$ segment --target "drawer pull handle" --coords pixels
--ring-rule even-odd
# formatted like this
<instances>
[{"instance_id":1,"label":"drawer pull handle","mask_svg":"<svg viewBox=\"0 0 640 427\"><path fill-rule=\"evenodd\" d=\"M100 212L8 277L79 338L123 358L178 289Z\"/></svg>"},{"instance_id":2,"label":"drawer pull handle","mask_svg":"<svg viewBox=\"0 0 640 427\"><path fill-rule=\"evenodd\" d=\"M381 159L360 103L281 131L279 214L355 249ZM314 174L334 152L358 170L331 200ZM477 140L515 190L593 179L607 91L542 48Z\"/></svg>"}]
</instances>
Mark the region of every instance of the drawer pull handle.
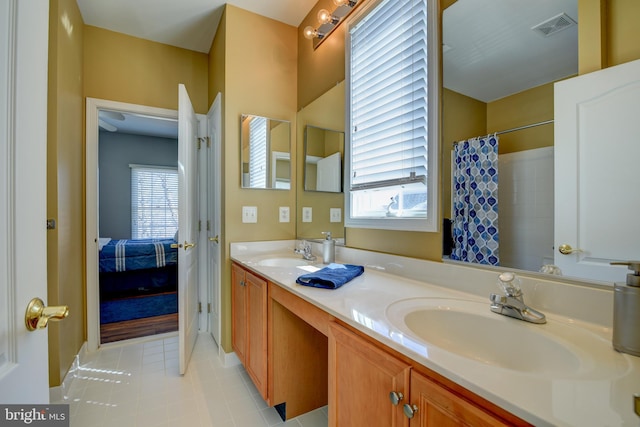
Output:
<instances>
[{"instance_id":1,"label":"drawer pull handle","mask_svg":"<svg viewBox=\"0 0 640 427\"><path fill-rule=\"evenodd\" d=\"M390 400L393 405L396 406L402 401L404 397L403 393L394 391L391 391L389 395Z\"/></svg>"},{"instance_id":2,"label":"drawer pull handle","mask_svg":"<svg viewBox=\"0 0 640 427\"><path fill-rule=\"evenodd\" d=\"M412 419L418 411L418 407L417 405L413 405L405 404L403 407L403 411L406 417L410 419Z\"/></svg>"}]
</instances>

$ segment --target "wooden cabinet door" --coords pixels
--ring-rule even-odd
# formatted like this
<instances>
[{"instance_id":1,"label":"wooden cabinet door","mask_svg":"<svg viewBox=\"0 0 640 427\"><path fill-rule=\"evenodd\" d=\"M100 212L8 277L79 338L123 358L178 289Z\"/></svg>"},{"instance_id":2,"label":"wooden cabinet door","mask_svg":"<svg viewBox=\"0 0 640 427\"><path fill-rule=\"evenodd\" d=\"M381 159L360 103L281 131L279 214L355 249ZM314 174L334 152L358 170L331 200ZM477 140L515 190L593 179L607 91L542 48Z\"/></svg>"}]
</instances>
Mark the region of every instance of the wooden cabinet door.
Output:
<instances>
[{"instance_id":1,"label":"wooden cabinet door","mask_svg":"<svg viewBox=\"0 0 640 427\"><path fill-rule=\"evenodd\" d=\"M414 427L451 427L464 426L485 427L508 426L503 422L456 394L442 387L428 378L416 372L411 373L411 397L409 405L415 413L409 426Z\"/></svg>"},{"instance_id":2,"label":"wooden cabinet door","mask_svg":"<svg viewBox=\"0 0 640 427\"><path fill-rule=\"evenodd\" d=\"M402 406L407 401L406 397L395 407L391 402L389 396L392 391L408 397L411 367L341 326L331 323L329 329L329 427L395 427L408 426L408 420L402 412Z\"/></svg>"},{"instance_id":3,"label":"wooden cabinet door","mask_svg":"<svg viewBox=\"0 0 640 427\"><path fill-rule=\"evenodd\" d=\"M260 393L263 399L267 400L267 282L264 280L246 271L245 276L247 331L247 344L246 361L245 366L247 371Z\"/></svg>"},{"instance_id":4,"label":"wooden cabinet door","mask_svg":"<svg viewBox=\"0 0 640 427\"><path fill-rule=\"evenodd\" d=\"M245 270L232 263L232 346L242 364L246 366L247 336L247 316L246 297L245 274Z\"/></svg>"}]
</instances>

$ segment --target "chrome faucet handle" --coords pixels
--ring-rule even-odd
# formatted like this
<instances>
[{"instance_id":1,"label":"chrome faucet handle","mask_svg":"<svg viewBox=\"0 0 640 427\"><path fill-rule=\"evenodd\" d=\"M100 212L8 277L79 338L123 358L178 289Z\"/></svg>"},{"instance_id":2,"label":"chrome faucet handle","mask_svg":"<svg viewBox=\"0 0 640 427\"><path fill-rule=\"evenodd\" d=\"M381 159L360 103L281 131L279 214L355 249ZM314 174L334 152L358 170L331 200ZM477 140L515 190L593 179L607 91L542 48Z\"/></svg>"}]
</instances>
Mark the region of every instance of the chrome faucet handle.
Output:
<instances>
[{"instance_id":1,"label":"chrome faucet handle","mask_svg":"<svg viewBox=\"0 0 640 427\"><path fill-rule=\"evenodd\" d=\"M499 275L498 280L501 287L504 291L507 296L519 298L522 296L522 291L520 287L520 281L513 272L504 272Z\"/></svg>"}]
</instances>

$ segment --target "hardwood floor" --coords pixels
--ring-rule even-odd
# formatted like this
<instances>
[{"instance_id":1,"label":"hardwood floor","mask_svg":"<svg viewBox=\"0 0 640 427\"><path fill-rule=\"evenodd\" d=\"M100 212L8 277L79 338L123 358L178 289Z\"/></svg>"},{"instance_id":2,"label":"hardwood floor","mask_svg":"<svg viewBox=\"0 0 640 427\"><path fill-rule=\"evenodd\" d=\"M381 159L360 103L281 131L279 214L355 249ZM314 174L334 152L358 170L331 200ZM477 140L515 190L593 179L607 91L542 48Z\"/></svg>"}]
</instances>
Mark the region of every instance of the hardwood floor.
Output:
<instances>
[{"instance_id":1,"label":"hardwood floor","mask_svg":"<svg viewBox=\"0 0 640 427\"><path fill-rule=\"evenodd\" d=\"M100 336L102 344L128 339L176 331L178 330L178 313L163 315L139 319L103 324L100 327Z\"/></svg>"}]
</instances>

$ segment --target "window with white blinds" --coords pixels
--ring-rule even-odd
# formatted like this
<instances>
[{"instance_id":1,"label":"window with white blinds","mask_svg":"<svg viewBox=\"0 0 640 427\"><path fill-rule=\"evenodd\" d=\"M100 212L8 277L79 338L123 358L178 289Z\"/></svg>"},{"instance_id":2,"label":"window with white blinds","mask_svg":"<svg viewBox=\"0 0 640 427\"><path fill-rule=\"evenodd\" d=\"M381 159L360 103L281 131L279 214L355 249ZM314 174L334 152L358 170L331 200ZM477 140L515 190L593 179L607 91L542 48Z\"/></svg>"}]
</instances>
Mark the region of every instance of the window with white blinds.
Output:
<instances>
[{"instance_id":1,"label":"window with white blinds","mask_svg":"<svg viewBox=\"0 0 640 427\"><path fill-rule=\"evenodd\" d=\"M166 238L173 237L178 229L178 174L176 168L155 166L131 165L131 201L132 223L132 239L155 238Z\"/></svg>"},{"instance_id":2,"label":"window with white blinds","mask_svg":"<svg viewBox=\"0 0 640 427\"><path fill-rule=\"evenodd\" d=\"M347 67L349 138L348 151L349 193L346 198L348 208L347 225L377 228L435 230L437 226L435 205L437 201L437 105L436 74L437 56L429 46L438 46L428 38L435 37L436 15L429 0L385 0L369 3L347 26Z\"/></svg>"},{"instance_id":3,"label":"window with white blinds","mask_svg":"<svg viewBox=\"0 0 640 427\"><path fill-rule=\"evenodd\" d=\"M249 127L249 139L250 143L249 162L249 188L267 188L268 171L267 168L268 163L267 159L268 147L267 119L264 117L253 116L250 120Z\"/></svg>"}]
</instances>

